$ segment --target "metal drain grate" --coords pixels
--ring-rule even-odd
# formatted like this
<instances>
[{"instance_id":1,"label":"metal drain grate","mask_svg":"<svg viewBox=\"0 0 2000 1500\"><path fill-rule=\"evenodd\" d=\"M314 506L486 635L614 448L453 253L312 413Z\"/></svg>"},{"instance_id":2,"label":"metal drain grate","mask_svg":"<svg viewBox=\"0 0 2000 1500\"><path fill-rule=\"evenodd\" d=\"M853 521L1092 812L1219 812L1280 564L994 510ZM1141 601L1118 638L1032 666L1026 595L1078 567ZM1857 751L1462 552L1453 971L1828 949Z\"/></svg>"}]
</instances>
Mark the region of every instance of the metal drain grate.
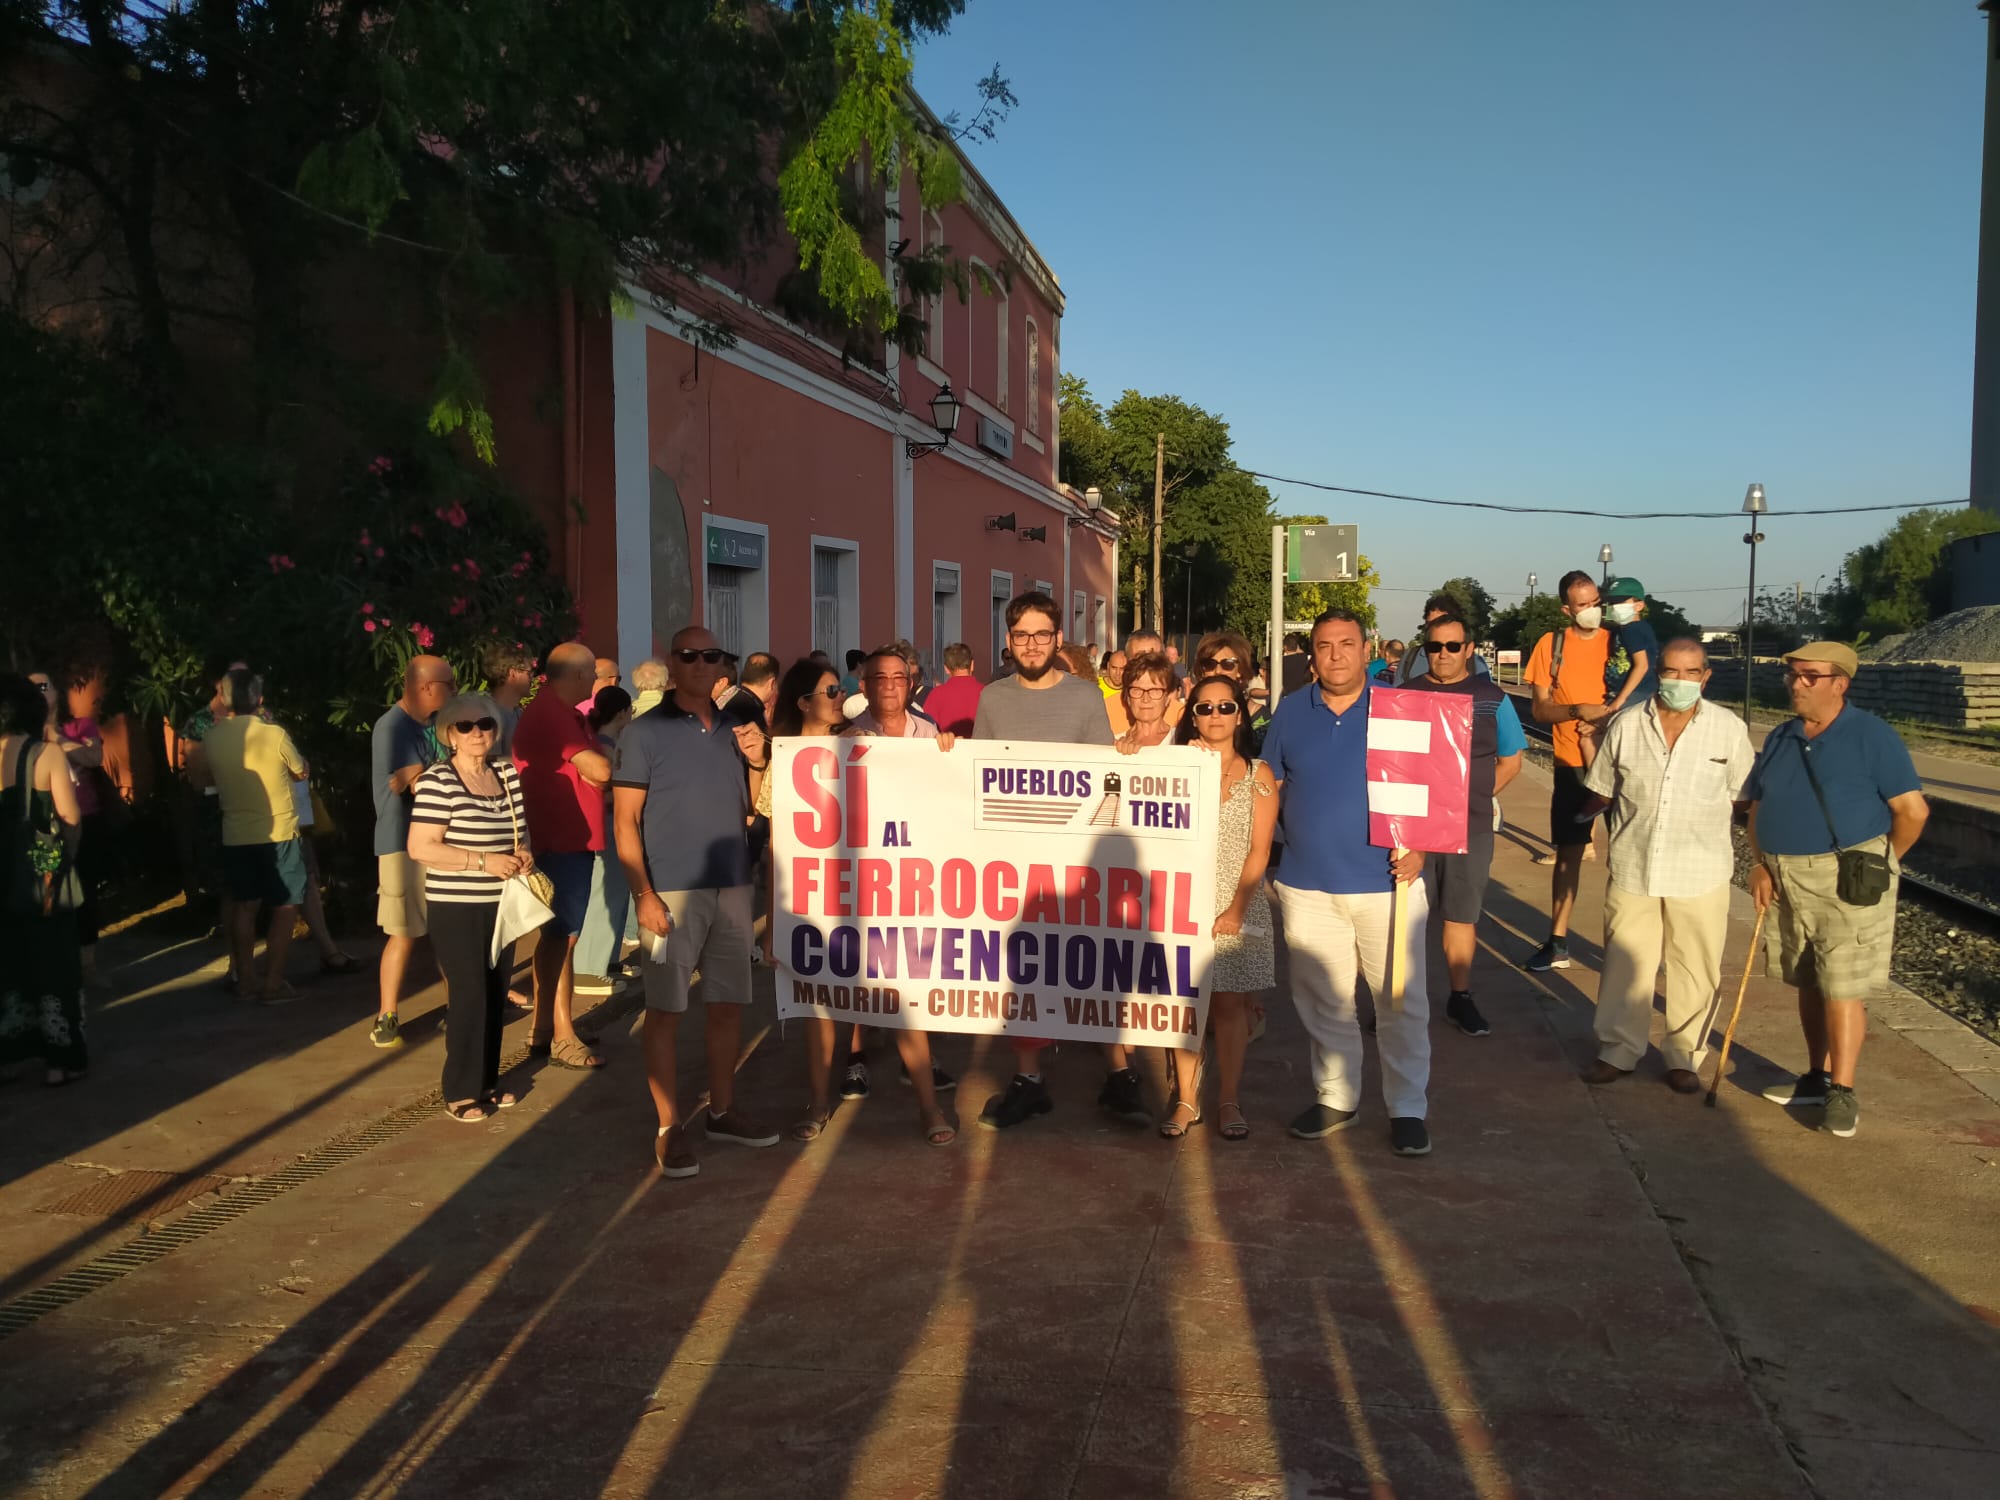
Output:
<instances>
[{"instance_id":1,"label":"metal drain grate","mask_svg":"<svg viewBox=\"0 0 2000 1500\"><path fill-rule=\"evenodd\" d=\"M109 1219L150 1219L162 1217L196 1198L227 1189L231 1179L212 1175L191 1175L149 1170L131 1170L103 1176L89 1186L39 1208L37 1212Z\"/></svg>"}]
</instances>

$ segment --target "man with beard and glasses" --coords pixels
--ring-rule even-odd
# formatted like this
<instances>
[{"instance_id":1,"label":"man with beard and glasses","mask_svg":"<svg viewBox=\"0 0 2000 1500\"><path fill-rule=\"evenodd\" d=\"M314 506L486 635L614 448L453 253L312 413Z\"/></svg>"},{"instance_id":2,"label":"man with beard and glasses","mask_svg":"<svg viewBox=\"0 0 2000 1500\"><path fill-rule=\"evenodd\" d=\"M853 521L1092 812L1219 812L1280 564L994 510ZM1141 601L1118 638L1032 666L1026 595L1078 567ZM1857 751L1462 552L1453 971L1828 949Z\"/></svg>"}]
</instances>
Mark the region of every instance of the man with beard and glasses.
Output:
<instances>
[{"instance_id":1,"label":"man with beard and glasses","mask_svg":"<svg viewBox=\"0 0 2000 1500\"><path fill-rule=\"evenodd\" d=\"M1046 594L1030 591L1011 600L1006 609L1007 641L1017 668L1013 675L989 683L981 693L973 733L977 740L1112 745L1115 741L1104 698L1092 680L1075 677L1057 668L1056 654L1062 644L1057 605ZM1040 1069L1041 1039L1015 1038L1017 1071L1007 1091L988 1100L978 1122L987 1129L1007 1129L1053 1109ZM1104 1049L1109 1072L1098 1102L1110 1112L1132 1124L1151 1126L1138 1077L1122 1044L1107 1044Z\"/></svg>"}]
</instances>

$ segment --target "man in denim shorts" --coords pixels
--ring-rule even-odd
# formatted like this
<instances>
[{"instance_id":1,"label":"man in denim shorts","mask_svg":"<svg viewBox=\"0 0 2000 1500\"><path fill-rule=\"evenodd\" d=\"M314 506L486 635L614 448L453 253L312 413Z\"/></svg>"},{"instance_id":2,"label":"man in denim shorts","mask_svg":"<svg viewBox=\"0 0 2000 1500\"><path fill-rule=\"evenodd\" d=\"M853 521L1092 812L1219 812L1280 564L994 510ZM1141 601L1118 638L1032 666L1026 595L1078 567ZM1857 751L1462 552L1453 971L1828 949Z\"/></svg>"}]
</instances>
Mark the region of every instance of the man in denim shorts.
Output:
<instances>
[{"instance_id":1,"label":"man in denim shorts","mask_svg":"<svg viewBox=\"0 0 2000 1500\"><path fill-rule=\"evenodd\" d=\"M676 634L667 658L672 690L656 709L634 720L619 740L613 780L616 846L635 904L643 945L665 938L665 962L643 961L646 1008L643 1040L649 1083L658 1119L654 1154L662 1175L681 1179L699 1173L676 1097L677 1034L697 969L701 975L709 1085L705 1139L755 1147L775 1146L779 1136L753 1121L733 1102L742 1013L751 1001L752 893L746 822L770 752L758 726L728 723L711 699L724 653L709 631L691 626Z\"/></svg>"},{"instance_id":2,"label":"man in denim shorts","mask_svg":"<svg viewBox=\"0 0 2000 1500\"><path fill-rule=\"evenodd\" d=\"M1865 1000L1887 980L1893 937L1899 861L1920 836L1929 812L1908 750L1891 727L1845 700L1859 662L1851 647L1835 642L1811 642L1783 656L1794 717L1770 733L1744 787L1754 856L1749 888L1761 912L1776 902L1775 931L1766 951L1785 982L1796 987L1808 1056L1802 1075L1764 1091L1767 1099L1790 1106L1823 1108L1822 1129L1845 1139L1859 1127L1854 1081L1866 1025ZM1889 888L1871 905L1842 900L1837 884L1842 852L1887 856Z\"/></svg>"}]
</instances>

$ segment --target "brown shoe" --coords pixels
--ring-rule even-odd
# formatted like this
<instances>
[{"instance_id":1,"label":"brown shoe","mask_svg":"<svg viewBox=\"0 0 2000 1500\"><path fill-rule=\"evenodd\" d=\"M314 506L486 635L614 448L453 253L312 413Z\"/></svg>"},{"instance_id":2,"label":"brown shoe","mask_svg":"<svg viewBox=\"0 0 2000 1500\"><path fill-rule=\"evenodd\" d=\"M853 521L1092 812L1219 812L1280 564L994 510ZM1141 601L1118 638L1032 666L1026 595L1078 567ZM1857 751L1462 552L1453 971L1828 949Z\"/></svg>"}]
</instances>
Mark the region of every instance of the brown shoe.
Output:
<instances>
[{"instance_id":1,"label":"brown shoe","mask_svg":"<svg viewBox=\"0 0 2000 1500\"><path fill-rule=\"evenodd\" d=\"M1677 1068L1668 1070L1665 1075L1665 1081L1668 1087L1678 1094L1693 1094L1699 1092L1701 1087L1698 1075L1690 1070Z\"/></svg>"},{"instance_id":2,"label":"brown shoe","mask_svg":"<svg viewBox=\"0 0 2000 1500\"><path fill-rule=\"evenodd\" d=\"M663 1132L656 1132L654 1152L661 1176L671 1178L685 1178L698 1175L699 1163L686 1145L686 1132L683 1126L674 1126Z\"/></svg>"},{"instance_id":3,"label":"brown shoe","mask_svg":"<svg viewBox=\"0 0 2000 1500\"><path fill-rule=\"evenodd\" d=\"M1600 1058L1581 1074L1583 1081L1592 1086L1607 1086L1629 1077L1632 1070L1619 1068Z\"/></svg>"}]
</instances>

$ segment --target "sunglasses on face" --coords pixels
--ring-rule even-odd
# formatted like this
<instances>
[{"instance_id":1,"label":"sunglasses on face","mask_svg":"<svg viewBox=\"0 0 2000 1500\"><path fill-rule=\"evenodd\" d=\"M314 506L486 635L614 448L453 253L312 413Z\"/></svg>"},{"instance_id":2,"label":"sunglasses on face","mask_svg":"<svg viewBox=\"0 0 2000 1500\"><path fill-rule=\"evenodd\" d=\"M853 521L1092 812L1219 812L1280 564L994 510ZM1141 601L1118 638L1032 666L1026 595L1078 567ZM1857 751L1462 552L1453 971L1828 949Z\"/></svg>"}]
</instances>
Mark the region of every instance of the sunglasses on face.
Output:
<instances>
[{"instance_id":1,"label":"sunglasses on face","mask_svg":"<svg viewBox=\"0 0 2000 1500\"><path fill-rule=\"evenodd\" d=\"M1205 717L1216 715L1227 718L1237 716L1239 706L1232 700L1219 700L1199 702L1193 706L1193 712L1198 716Z\"/></svg>"},{"instance_id":2,"label":"sunglasses on face","mask_svg":"<svg viewBox=\"0 0 2000 1500\"><path fill-rule=\"evenodd\" d=\"M458 734L463 735L474 733L492 734L498 729L497 721L490 717L484 717L474 720L458 720L452 726Z\"/></svg>"},{"instance_id":3,"label":"sunglasses on face","mask_svg":"<svg viewBox=\"0 0 2000 1500\"><path fill-rule=\"evenodd\" d=\"M838 683L829 685L820 691L819 695L830 701L838 701L848 696Z\"/></svg>"},{"instance_id":4,"label":"sunglasses on face","mask_svg":"<svg viewBox=\"0 0 2000 1500\"><path fill-rule=\"evenodd\" d=\"M1467 648L1468 643L1462 640L1457 641L1445 641L1425 642L1422 648L1426 653L1434 655L1442 653L1456 656Z\"/></svg>"},{"instance_id":5,"label":"sunglasses on face","mask_svg":"<svg viewBox=\"0 0 2000 1500\"><path fill-rule=\"evenodd\" d=\"M683 663L692 663L699 660L709 664L717 664L723 660L725 653L721 648L700 649L690 648L679 648L672 653Z\"/></svg>"},{"instance_id":6,"label":"sunglasses on face","mask_svg":"<svg viewBox=\"0 0 2000 1500\"><path fill-rule=\"evenodd\" d=\"M1787 681L1810 686L1829 679L1839 674L1834 673L1808 672L1787 669L1784 675Z\"/></svg>"},{"instance_id":7,"label":"sunglasses on face","mask_svg":"<svg viewBox=\"0 0 2000 1500\"><path fill-rule=\"evenodd\" d=\"M1207 658L1198 663L1198 670L1203 672L1216 671L1233 672L1240 666L1239 659L1233 656Z\"/></svg>"}]
</instances>

